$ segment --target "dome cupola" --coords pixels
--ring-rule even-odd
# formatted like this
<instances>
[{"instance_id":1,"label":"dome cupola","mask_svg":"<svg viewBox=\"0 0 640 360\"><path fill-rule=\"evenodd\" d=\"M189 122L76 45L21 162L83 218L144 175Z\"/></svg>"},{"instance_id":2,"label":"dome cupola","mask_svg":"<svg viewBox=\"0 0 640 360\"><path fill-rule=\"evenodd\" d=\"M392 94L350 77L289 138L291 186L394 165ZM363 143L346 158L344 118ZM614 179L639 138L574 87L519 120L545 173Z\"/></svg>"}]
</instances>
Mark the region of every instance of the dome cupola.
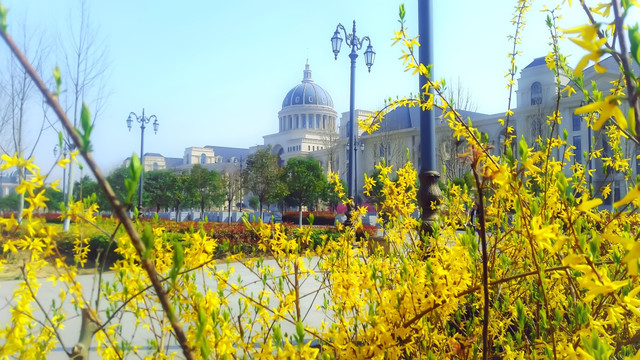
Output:
<instances>
[{"instance_id":1,"label":"dome cupola","mask_svg":"<svg viewBox=\"0 0 640 360\"><path fill-rule=\"evenodd\" d=\"M313 82L309 65L307 61L303 75L303 79L301 83L297 85L288 92L283 101L282 106L283 109L290 106L303 105L312 105L327 106L333 108L333 102L331 96L320 86Z\"/></svg>"}]
</instances>

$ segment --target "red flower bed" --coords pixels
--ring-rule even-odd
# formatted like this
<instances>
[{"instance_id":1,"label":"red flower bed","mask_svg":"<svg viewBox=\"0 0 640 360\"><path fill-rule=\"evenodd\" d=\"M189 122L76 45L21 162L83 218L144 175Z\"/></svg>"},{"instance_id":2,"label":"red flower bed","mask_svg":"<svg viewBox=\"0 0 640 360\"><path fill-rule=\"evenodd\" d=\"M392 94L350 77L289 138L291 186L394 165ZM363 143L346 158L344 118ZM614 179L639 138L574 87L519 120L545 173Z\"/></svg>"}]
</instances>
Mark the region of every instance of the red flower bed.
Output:
<instances>
[{"instance_id":1,"label":"red flower bed","mask_svg":"<svg viewBox=\"0 0 640 360\"><path fill-rule=\"evenodd\" d=\"M310 214L313 214L314 218L313 223L315 225L324 225L335 226L335 213L327 211L317 212L309 212L307 211L302 213L302 221L303 225L309 225L308 219ZM282 220L284 223L299 224L299 212L295 211L285 212L282 216Z\"/></svg>"},{"instance_id":2,"label":"red flower bed","mask_svg":"<svg viewBox=\"0 0 640 360\"><path fill-rule=\"evenodd\" d=\"M202 230L210 236L220 241L218 252L220 256L226 253L232 253L243 252L249 254L256 252L259 239L257 234L251 230L243 223L232 223L232 224L213 222L204 222L190 221L178 222L167 220L160 220L144 219L143 222L150 222L159 226L165 227L166 231L172 233L187 233ZM340 235L335 226L314 226L311 235L313 245L319 245L322 240L321 235L327 235L327 239L335 239ZM288 223L284 223L286 234L294 234L294 229L299 229L298 225ZM371 236L375 235L377 231L376 226L364 226L362 230Z\"/></svg>"}]
</instances>

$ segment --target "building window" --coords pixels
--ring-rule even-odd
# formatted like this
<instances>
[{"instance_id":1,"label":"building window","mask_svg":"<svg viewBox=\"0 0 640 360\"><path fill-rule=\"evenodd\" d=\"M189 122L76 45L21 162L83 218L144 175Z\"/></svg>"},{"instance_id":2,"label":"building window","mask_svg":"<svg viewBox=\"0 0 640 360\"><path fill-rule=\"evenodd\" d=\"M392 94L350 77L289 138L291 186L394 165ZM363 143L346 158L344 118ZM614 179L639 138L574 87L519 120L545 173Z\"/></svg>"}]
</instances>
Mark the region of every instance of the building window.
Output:
<instances>
[{"instance_id":1,"label":"building window","mask_svg":"<svg viewBox=\"0 0 640 360\"><path fill-rule=\"evenodd\" d=\"M318 115L316 115L316 128L320 128L320 116Z\"/></svg>"},{"instance_id":2,"label":"building window","mask_svg":"<svg viewBox=\"0 0 640 360\"><path fill-rule=\"evenodd\" d=\"M605 136L603 136L602 139L602 146L603 150L602 153L602 157L611 157L612 155L612 150L610 145Z\"/></svg>"},{"instance_id":3,"label":"building window","mask_svg":"<svg viewBox=\"0 0 640 360\"><path fill-rule=\"evenodd\" d=\"M581 127L581 123L582 119L581 115L576 115L574 114L572 119L573 121L573 131L580 131Z\"/></svg>"},{"instance_id":4,"label":"building window","mask_svg":"<svg viewBox=\"0 0 640 360\"><path fill-rule=\"evenodd\" d=\"M618 201L622 198L621 193L621 186L620 181L614 181L613 188L613 200L614 202Z\"/></svg>"},{"instance_id":5,"label":"building window","mask_svg":"<svg viewBox=\"0 0 640 360\"><path fill-rule=\"evenodd\" d=\"M573 145L575 148L575 154L574 161L578 163L582 163L582 157L581 140L581 136L573 136Z\"/></svg>"},{"instance_id":6,"label":"building window","mask_svg":"<svg viewBox=\"0 0 640 360\"><path fill-rule=\"evenodd\" d=\"M531 86L531 105L538 105L542 104L542 88L540 82L534 82Z\"/></svg>"},{"instance_id":7,"label":"building window","mask_svg":"<svg viewBox=\"0 0 640 360\"><path fill-rule=\"evenodd\" d=\"M200 159L200 163L202 164L206 164L206 155L203 153L202 152Z\"/></svg>"},{"instance_id":8,"label":"building window","mask_svg":"<svg viewBox=\"0 0 640 360\"><path fill-rule=\"evenodd\" d=\"M302 128L306 128L307 126L306 119L306 115L302 114L304 115L301 115L301 118Z\"/></svg>"},{"instance_id":9,"label":"building window","mask_svg":"<svg viewBox=\"0 0 640 360\"><path fill-rule=\"evenodd\" d=\"M158 170L158 163L156 162L154 162L152 166L152 168L154 171Z\"/></svg>"}]
</instances>

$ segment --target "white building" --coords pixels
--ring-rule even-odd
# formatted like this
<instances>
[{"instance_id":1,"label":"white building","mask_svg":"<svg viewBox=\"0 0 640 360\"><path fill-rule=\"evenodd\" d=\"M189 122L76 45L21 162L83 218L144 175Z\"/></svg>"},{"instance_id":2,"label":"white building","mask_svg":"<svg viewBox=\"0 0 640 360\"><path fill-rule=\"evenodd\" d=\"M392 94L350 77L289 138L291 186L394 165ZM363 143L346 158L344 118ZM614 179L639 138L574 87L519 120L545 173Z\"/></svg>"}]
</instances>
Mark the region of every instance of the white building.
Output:
<instances>
[{"instance_id":1,"label":"white building","mask_svg":"<svg viewBox=\"0 0 640 360\"><path fill-rule=\"evenodd\" d=\"M271 146L273 153L279 155L282 164L292 157L306 156L314 153L314 157L322 161L325 168L331 168L331 161L327 162L327 149L333 148L338 140L338 134L336 130L337 116L330 94L312 80L310 67L307 63L303 72L303 78L300 84L296 85L285 95L281 109L278 114L278 132L264 136L264 146Z\"/></svg>"},{"instance_id":2,"label":"white building","mask_svg":"<svg viewBox=\"0 0 640 360\"><path fill-rule=\"evenodd\" d=\"M384 158L387 163L397 168L409 160L416 164L420 164L420 109L416 107L408 108L399 108L386 115L380 130L372 134L358 132L356 146L348 148L346 127L349 120L349 112L343 112L339 124L330 94L312 80L310 65L306 63L302 81L287 92L277 116L278 132L264 136L264 145L250 149L226 148L211 146L186 148L183 158L168 158L158 154L145 154L145 170L160 169L187 169L197 163L209 168L220 169L231 164L242 164L248 154L263 146L271 146L272 154L279 154L281 166L291 157L309 156L319 160L325 170L337 172L343 179L347 179L348 151L356 151L356 187L360 195L364 173L371 174L375 165ZM515 129L517 138L524 135L529 145L534 147L537 137L545 138L550 135L550 127L545 120L556 109L556 86L554 76L541 57L534 60L522 70L518 79L514 111L511 123ZM610 150L602 131L596 133L587 127L581 117L573 115L574 109L581 105L582 96L578 94L560 101L559 110L563 119L555 134L562 134L565 129L569 135L568 143L576 147L576 162L585 162L583 152L591 148L604 148L604 158ZM469 170L468 165L461 164L457 155L465 150L463 142L452 139L450 128L444 121L438 121L436 128L438 143L436 157L443 170L443 175L454 178ZM459 111L465 119L471 119L474 127L489 137L491 143L497 150L504 140L505 129L498 121L504 114L486 114L464 111ZM612 172L605 176L601 160L584 163L588 169L597 169L591 183L596 190L606 182L612 182L612 195L605 204L610 204L623 196L628 186L625 174ZM593 80L600 89L608 89L610 81L619 78L619 70L613 59L609 57L600 63L608 69L605 74L597 74L592 67L584 70L584 84L590 84ZM624 146L637 174L640 167L636 156L640 151L628 140ZM367 110L356 110L355 118L366 118L371 112ZM560 81L563 86L569 83L569 79L563 76ZM436 112L436 118L441 119L440 113Z\"/></svg>"}]
</instances>

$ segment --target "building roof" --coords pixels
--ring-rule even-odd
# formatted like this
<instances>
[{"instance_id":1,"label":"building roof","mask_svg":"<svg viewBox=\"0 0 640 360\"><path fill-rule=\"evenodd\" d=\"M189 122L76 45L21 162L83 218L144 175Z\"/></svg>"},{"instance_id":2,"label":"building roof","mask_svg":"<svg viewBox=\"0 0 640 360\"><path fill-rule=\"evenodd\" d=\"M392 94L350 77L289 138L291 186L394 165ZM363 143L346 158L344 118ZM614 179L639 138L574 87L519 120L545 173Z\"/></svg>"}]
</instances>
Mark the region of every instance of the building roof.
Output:
<instances>
[{"instance_id":1,"label":"building roof","mask_svg":"<svg viewBox=\"0 0 640 360\"><path fill-rule=\"evenodd\" d=\"M163 159L165 160L165 166L168 168L173 168L182 165L183 161L183 159L181 158L173 158L167 157Z\"/></svg>"},{"instance_id":2,"label":"building roof","mask_svg":"<svg viewBox=\"0 0 640 360\"><path fill-rule=\"evenodd\" d=\"M235 157L240 160L241 159L246 159L250 152L250 150L246 148L220 147L222 146L205 146L205 148L213 149L215 156L222 156L224 162L229 162L231 158Z\"/></svg>"},{"instance_id":3,"label":"building roof","mask_svg":"<svg viewBox=\"0 0 640 360\"><path fill-rule=\"evenodd\" d=\"M420 129L420 107L403 107L399 107L386 114L380 126L380 131L394 131L413 128ZM474 120L478 120L490 117L490 115L471 111L458 110L462 118L466 120L468 117ZM436 121L439 121L442 116L442 109L434 107Z\"/></svg>"},{"instance_id":4,"label":"building roof","mask_svg":"<svg viewBox=\"0 0 640 360\"><path fill-rule=\"evenodd\" d=\"M307 61L303 75L303 79L301 83L297 85L288 92L285 97L282 104L282 108L297 105L317 105L333 107L334 105L331 97L327 91L312 81L311 72Z\"/></svg>"},{"instance_id":5,"label":"building roof","mask_svg":"<svg viewBox=\"0 0 640 360\"><path fill-rule=\"evenodd\" d=\"M525 69L535 67L546 64L545 59L545 57L539 57L537 58L536 58L528 65L523 69Z\"/></svg>"}]
</instances>

